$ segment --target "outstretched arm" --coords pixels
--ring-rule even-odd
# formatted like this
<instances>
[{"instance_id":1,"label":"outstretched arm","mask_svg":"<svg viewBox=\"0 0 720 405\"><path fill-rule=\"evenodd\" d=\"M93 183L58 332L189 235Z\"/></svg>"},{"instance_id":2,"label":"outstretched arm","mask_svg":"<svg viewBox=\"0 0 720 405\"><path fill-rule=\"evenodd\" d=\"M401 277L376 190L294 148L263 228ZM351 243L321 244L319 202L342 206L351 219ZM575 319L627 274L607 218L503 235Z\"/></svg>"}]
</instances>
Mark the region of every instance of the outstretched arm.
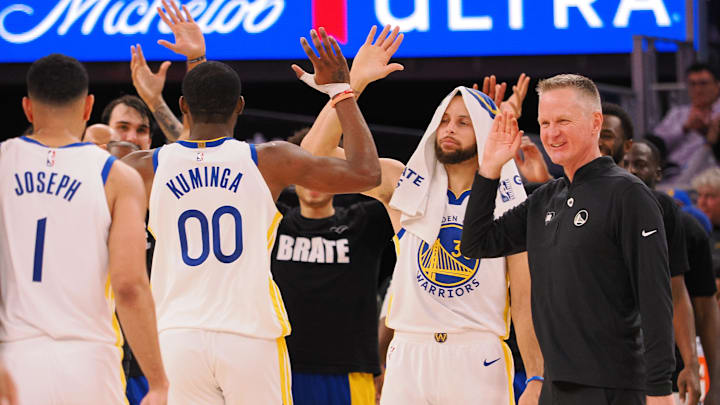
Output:
<instances>
[{"instance_id":1,"label":"outstretched arm","mask_svg":"<svg viewBox=\"0 0 720 405\"><path fill-rule=\"evenodd\" d=\"M166 138L170 142L174 142L180 137L183 130L183 124L177 119L168 106L162 96L162 91L165 83L167 71L172 63L168 61L162 63L157 73L153 73L150 69L145 59L141 46L138 44L135 46L131 46L131 68L133 84L138 94L147 105Z\"/></svg>"},{"instance_id":2,"label":"outstretched arm","mask_svg":"<svg viewBox=\"0 0 720 405\"><path fill-rule=\"evenodd\" d=\"M496 115L486 141L483 153L483 159L473 184L465 216L461 244L461 250L464 256L476 258L499 257L526 251L527 200L506 212L501 218L494 220L495 200L502 168L518 151L522 134L512 113L505 111Z\"/></svg>"},{"instance_id":3,"label":"outstretched arm","mask_svg":"<svg viewBox=\"0 0 720 405\"><path fill-rule=\"evenodd\" d=\"M182 5L182 13L173 0L170 0L170 4L165 0L162 1L164 10L158 7L158 13L161 18L168 26L173 33L175 40L175 44L165 40L158 40L157 43L169 49L178 54L183 55L187 58L187 72L200 64L206 61L206 47L203 34L199 26L194 20L185 5Z\"/></svg>"},{"instance_id":4,"label":"outstretched arm","mask_svg":"<svg viewBox=\"0 0 720 405\"><path fill-rule=\"evenodd\" d=\"M131 47L132 56L131 65L133 84L139 95L148 106L162 131L169 142L174 142L182 136L184 128L183 124L179 121L162 97L162 92L166 79L166 74L172 62L166 61L162 63L157 73L153 73L148 66L143 54L140 44L135 47ZM175 44L164 40L157 40L159 44L187 58L188 71L206 60L205 56L206 48L203 33L185 6L182 6L182 12L173 1L170 5L164 0L163 5L165 10L158 8L158 13L161 18L171 29L175 38Z\"/></svg>"},{"instance_id":5,"label":"outstretched arm","mask_svg":"<svg viewBox=\"0 0 720 405\"><path fill-rule=\"evenodd\" d=\"M696 335L694 315L689 295L685 284L683 275L678 275L671 278L671 288L673 307L673 325L675 333L675 342L681 355L684 365L683 369L678 376L677 382L680 399L687 405L696 405L701 397L699 378L699 367L696 346Z\"/></svg>"},{"instance_id":6,"label":"outstretched arm","mask_svg":"<svg viewBox=\"0 0 720 405\"><path fill-rule=\"evenodd\" d=\"M391 30L388 24L376 38L377 27L373 26L370 30L365 42L356 55L350 72L351 86L358 96L365 89L368 84L386 77L393 72L405 69L401 64L388 63L403 41L404 35L399 33L399 27ZM345 151L337 146L344 131L336 112L329 102L318 116L313 126L302 142L302 147L314 155L321 156L332 156L345 159ZM362 193L380 201L386 206L395 230L399 230L400 222L400 215L398 211L390 208L389 203L404 166L401 162L391 159L380 159L382 178L380 185Z\"/></svg>"},{"instance_id":7,"label":"outstretched arm","mask_svg":"<svg viewBox=\"0 0 720 405\"><path fill-rule=\"evenodd\" d=\"M117 161L111 168L105 188L112 218L108 240L109 261L108 266L111 283L115 297L117 311L126 337L149 383L148 403L165 404L167 400L168 381L165 372L159 348L155 307L146 270L145 243L145 216L147 209L144 198L143 185L138 173L123 163Z\"/></svg>"},{"instance_id":8,"label":"outstretched arm","mask_svg":"<svg viewBox=\"0 0 720 405\"><path fill-rule=\"evenodd\" d=\"M259 146L257 150L260 169L275 198L288 184L296 184L320 191L336 193L349 192L360 192L377 186L380 181L380 167L375 146L369 130L352 94L341 89L349 89L350 75L346 61L335 39L328 36L322 27L319 32L323 42L315 31L311 30L311 37L319 56L317 56L305 38L301 38L301 43L315 70L314 75L309 75L297 66L292 66L300 78L313 87L335 98L332 102L346 136L347 160L327 157L315 157L300 148L285 142L275 142Z\"/></svg>"},{"instance_id":9,"label":"outstretched arm","mask_svg":"<svg viewBox=\"0 0 720 405\"><path fill-rule=\"evenodd\" d=\"M149 150L142 150L131 153L123 157L121 161L134 169L140 174L144 185L145 193L145 200L147 205L149 202L150 194L154 177L154 166L152 160L154 149Z\"/></svg>"},{"instance_id":10,"label":"outstretched arm","mask_svg":"<svg viewBox=\"0 0 720 405\"><path fill-rule=\"evenodd\" d=\"M544 363L535 332L532 318L531 303L531 283L527 252L518 254L507 257L507 265L510 284L511 306L511 313L519 347L527 377L543 376ZM528 384L525 391L520 398L519 405L537 405L543 381L534 380Z\"/></svg>"},{"instance_id":11,"label":"outstretched arm","mask_svg":"<svg viewBox=\"0 0 720 405\"><path fill-rule=\"evenodd\" d=\"M533 183L544 183L553 179L541 151L528 136L522 136L520 147L514 159L519 171L526 180Z\"/></svg>"},{"instance_id":12,"label":"outstretched arm","mask_svg":"<svg viewBox=\"0 0 720 405\"><path fill-rule=\"evenodd\" d=\"M507 111L512 112L516 119L520 118L522 114L522 105L527 94L530 78L523 72L518 78L517 83L512 87L513 93L507 100L503 101L504 95L506 91L507 87L506 83L497 84L497 80L494 75L486 76L483 81L482 92L492 98L498 108L502 111ZM476 82L473 86L474 89L481 90Z\"/></svg>"}]
</instances>

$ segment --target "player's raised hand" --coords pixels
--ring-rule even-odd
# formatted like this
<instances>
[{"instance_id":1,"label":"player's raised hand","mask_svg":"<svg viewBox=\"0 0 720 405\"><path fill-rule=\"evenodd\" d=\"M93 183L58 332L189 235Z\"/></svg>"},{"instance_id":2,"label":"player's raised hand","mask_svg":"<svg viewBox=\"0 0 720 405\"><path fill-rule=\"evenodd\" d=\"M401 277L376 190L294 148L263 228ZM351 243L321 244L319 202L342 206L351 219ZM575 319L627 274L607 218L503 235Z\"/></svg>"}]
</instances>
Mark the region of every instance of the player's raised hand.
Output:
<instances>
[{"instance_id":1,"label":"player's raised hand","mask_svg":"<svg viewBox=\"0 0 720 405\"><path fill-rule=\"evenodd\" d=\"M130 64L133 84L138 94L149 107L153 111L158 104L162 101L162 92L166 79L167 71L171 64L168 60L162 63L157 73L153 73L150 69L144 57L141 46L138 44L135 46L131 46L131 62Z\"/></svg>"},{"instance_id":2,"label":"player's raised hand","mask_svg":"<svg viewBox=\"0 0 720 405\"><path fill-rule=\"evenodd\" d=\"M513 112L516 119L520 119L522 112L522 106L527 94L528 89L530 81L530 77L523 72L519 77L517 83L512 87L513 93L503 104L505 108L510 107Z\"/></svg>"},{"instance_id":3,"label":"player's raised hand","mask_svg":"<svg viewBox=\"0 0 720 405\"><path fill-rule=\"evenodd\" d=\"M497 84L497 80L494 74L490 76L486 76L483 80L482 92L490 97L494 102L497 107L500 107L503 102L504 97L507 87L507 83L504 82L500 84ZM473 84L473 89L478 90L480 89L477 83Z\"/></svg>"},{"instance_id":4,"label":"player's raised hand","mask_svg":"<svg viewBox=\"0 0 720 405\"><path fill-rule=\"evenodd\" d=\"M497 113L485 143L482 162L479 171L480 175L489 179L495 179L499 178L503 165L516 155L520 146L523 131L519 130L517 121L509 111Z\"/></svg>"},{"instance_id":5,"label":"player's raised hand","mask_svg":"<svg viewBox=\"0 0 720 405\"><path fill-rule=\"evenodd\" d=\"M552 177L542 154L537 146L527 136L523 136L521 142L520 147L515 157L515 162L520 173L524 178L530 182L539 183L543 183L552 179Z\"/></svg>"},{"instance_id":6,"label":"player's raised hand","mask_svg":"<svg viewBox=\"0 0 720 405\"><path fill-rule=\"evenodd\" d=\"M181 11L173 0L162 0L163 8L158 7L157 10L160 17L169 27L174 34L175 44L165 40L158 40L157 43L169 49L178 54L184 55L190 60L205 56L206 48L203 34L200 28L194 20L184 4Z\"/></svg>"},{"instance_id":7,"label":"player's raised hand","mask_svg":"<svg viewBox=\"0 0 720 405\"><path fill-rule=\"evenodd\" d=\"M18 401L17 392L14 382L11 377L9 373L4 366L0 365L0 404L5 405L18 405Z\"/></svg>"},{"instance_id":8,"label":"player's raised hand","mask_svg":"<svg viewBox=\"0 0 720 405\"><path fill-rule=\"evenodd\" d=\"M377 26L372 26L364 44L360 48L353 61L350 73L354 83L356 82L363 86L374 81L384 78L395 71L404 70L404 66L398 63L389 63L389 61L398 49L404 39L404 34L399 34L399 27L390 30L391 26L387 24L376 39Z\"/></svg>"},{"instance_id":9,"label":"player's raised hand","mask_svg":"<svg viewBox=\"0 0 720 405\"><path fill-rule=\"evenodd\" d=\"M320 27L319 30L320 35L314 30L310 31L311 39L317 51L317 55L306 39L302 36L301 44L305 52L313 65L314 73L312 76L316 85L322 85L334 83L350 83L350 75L347 62L341 51L337 42L334 38L328 36L324 28ZM292 67L299 79L308 73L298 66L293 64Z\"/></svg>"}]
</instances>

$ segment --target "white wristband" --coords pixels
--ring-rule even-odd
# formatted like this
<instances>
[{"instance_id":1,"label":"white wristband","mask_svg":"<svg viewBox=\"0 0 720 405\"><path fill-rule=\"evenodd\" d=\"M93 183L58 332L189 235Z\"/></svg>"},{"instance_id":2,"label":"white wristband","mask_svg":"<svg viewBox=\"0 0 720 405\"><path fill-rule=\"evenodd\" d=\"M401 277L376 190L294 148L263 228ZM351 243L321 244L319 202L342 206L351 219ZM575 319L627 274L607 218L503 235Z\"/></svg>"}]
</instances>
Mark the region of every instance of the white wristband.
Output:
<instances>
[{"instance_id":1,"label":"white wristband","mask_svg":"<svg viewBox=\"0 0 720 405\"><path fill-rule=\"evenodd\" d=\"M332 83L321 85L316 84L314 74L304 73L299 79L304 82L311 87L319 91L329 95L331 99L338 94L351 89L350 83Z\"/></svg>"}]
</instances>

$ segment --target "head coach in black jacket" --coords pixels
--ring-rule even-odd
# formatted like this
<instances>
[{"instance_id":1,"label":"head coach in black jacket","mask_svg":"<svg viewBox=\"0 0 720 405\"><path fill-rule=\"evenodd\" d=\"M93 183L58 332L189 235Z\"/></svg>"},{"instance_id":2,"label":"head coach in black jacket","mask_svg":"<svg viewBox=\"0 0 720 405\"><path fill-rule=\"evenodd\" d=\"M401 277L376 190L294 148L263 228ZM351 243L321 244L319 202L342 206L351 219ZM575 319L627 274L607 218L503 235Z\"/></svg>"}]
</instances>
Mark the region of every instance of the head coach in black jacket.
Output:
<instances>
[{"instance_id":1,"label":"head coach in black jacket","mask_svg":"<svg viewBox=\"0 0 720 405\"><path fill-rule=\"evenodd\" d=\"M541 81L538 87L541 140L553 162L564 167L565 176L542 186L521 204L494 221L495 196L502 165L516 155L522 134L511 114L498 114L485 145L483 159L470 196L461 244L462 254L469 257L496 257L528 250L532 284L531 293L533 321L545 363L545 376L539 405L562 404L672 405L671 376L674 366L672 308L668 255L660 206L647 187L638 179L617 166L610 157L602 157L597 145L603 119L599 93L592 80L576 75L560 75Z\"/></svg>"}]
</instances>

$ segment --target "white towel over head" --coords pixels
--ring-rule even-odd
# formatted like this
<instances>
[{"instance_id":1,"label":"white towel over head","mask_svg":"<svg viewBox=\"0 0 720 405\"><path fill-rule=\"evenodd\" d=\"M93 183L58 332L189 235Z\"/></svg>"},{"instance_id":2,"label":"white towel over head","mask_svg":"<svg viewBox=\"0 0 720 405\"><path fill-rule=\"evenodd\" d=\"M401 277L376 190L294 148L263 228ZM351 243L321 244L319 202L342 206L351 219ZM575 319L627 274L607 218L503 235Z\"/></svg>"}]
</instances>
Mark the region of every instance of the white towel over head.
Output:
<instances>
[{"instance_id":1,"label":"white towel over head","mask_svg":"<svg viewBox=\"0 0 720 405\"><path fill-rule=\"evenodd\" d=\"M480 91L461 86L454 89L439 105L417 148L406 165L389 205L402 212L401 223L405 230L416 235L431 245L438 236L447 200L448 178L444 165L437 160L435 149L436 133L446 109L454 97L459 93L470 115L477 142L477 158L480 165L485 141L491 129L494 117L498 111L493 101ZM501 185L498 191L496 215L526 199L526 195L515 165L512 159L502 168Z\"/></svg>"}]
</instances>

